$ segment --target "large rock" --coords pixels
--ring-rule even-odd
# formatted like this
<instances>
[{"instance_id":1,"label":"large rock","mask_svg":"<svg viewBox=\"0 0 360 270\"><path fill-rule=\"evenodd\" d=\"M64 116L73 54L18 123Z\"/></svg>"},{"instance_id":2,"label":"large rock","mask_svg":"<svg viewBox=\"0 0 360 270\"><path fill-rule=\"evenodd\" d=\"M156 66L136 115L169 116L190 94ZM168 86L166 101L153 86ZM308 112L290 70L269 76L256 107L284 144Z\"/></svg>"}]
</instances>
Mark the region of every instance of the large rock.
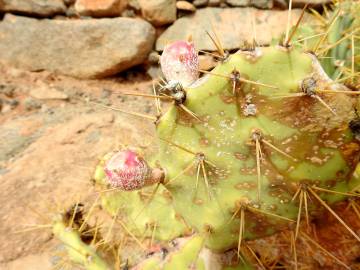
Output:
<instances>
[{"instance_id":1,"label":"large rock","mask_svg":"<svg viewBox=\"0 0 360 270\"><path fill-rule=\"evenodd\" d=\"M66 7L63 0L0 0L0 12L12 12L21 14L32 15L43 17L49 17L58 14L64 14L66 10Z\"/></svg>"},{"instance_id":2,"label":"large rock","mask_svg":"<svg viewBox=\"0 0 360 270\"><path fill-rule=\"evenodd\" d=\"M81 15L97 17L105 17L120 16L121 12L126 8L127 4L127 0L77 0L75 4L75 8L77 12Z\"/></svg>"},{"instance_id":3,"label":"large rock","mask_svg":"<svg viewBox=\"0 0 360 270\"><path fill-rule=\"evenodd\" d=\"M245 41L252 42L254 35L254 29L252 21L255 21L256 35L256 40L258 44L263 45L269 44L272 38L278 37L286 30L287 20L287 11L269 10L259 10L252 8L232 8L224 9L207 7L209 8L199 9L194 15L180 18L161 35L157 41L156 46L156 50L161 51L166 44L175 40L186 39L190 36L193 38L196 48L202 50L208 50L212 51L216 49L210 39L206 34L206 30L213 33L212 24L222 43L224 49L230 50L239 48ZM291 22L293 26L298 19L301 13L301 9L296 9L292 11L292 18ZM305 16L304 21L308 19ZM251 19L253 16L254 20Z\"/></svg>"},{"instance_id":4,"label":"large rock","mask_svg":"<svg viewBox=\"0 0 360 270\"><path fill-rule=\"evenodd\" d=\"M0 24L0 60L8 64L33 71L42 70L47 70L57 73L83 78L91 78L109 76L141 63L146 59L153 46L155 35L155 29L148 23L139 19L124 18L108 19L70 20L39 20L10 15L6 15L4 19Z\"/></svg>"},{"instance_id":5,"label":"large rock","mask_svg":"<svg viewBox=\"0 0 360 270\"><path fill-rule=\"evenodd\" d=\"M174 22L176 19L176 0L138 0L139 3L141 8L142 15L145 19L153 24L153 25L158 26L165 25Z\"/></svg>"}]
</instances>

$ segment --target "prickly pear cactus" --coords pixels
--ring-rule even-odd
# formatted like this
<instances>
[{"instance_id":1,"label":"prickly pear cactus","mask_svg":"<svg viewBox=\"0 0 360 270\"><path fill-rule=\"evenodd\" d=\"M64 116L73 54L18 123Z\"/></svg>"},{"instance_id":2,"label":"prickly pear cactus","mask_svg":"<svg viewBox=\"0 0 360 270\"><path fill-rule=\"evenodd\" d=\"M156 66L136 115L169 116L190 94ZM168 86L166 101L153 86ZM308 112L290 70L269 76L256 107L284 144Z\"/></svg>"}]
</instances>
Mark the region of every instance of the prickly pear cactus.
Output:
<instances>
[{"instance_id":1,"label":"prickly pear cactus","mask_svg":"<svg viewBox=\"0 0 360 270\"><path fill-rule=\"evenodd\" d=\"M206 245L214 250L223 251L237 244L239 240L239 230L248 239L264 236L288 225L289 219L296 220L299 208L299 197L292 199L297 193L319 196L331 203L339 200L344 196L317 191L321 189L348 193L357 183L347 181L351 176L359 157L359 144L353 137L348 125L355 117L353 106L354 100L346 94L330 92L344 88L333 84L324 73L313 55L300 52L292 48L271 47L256 49L250 52L239 52L231 56L208 75L188 88L181 90L186 93L186 100L181 104L185 109L176 104L158 120L157 126L160 148L159 154L153 162L159 164L167 174L163 184L173 197L174 208L182 215L188 224L206 236ZM322 206L319 202L310 206L311 211L317 211ZM322 93L327 89L330 93Z\"/></svg>"},{"instance_id":2,"label":"prickly pear cactus","mask_svg":"<svg viewBox=\"0 0 360 270\"><path fill-rule=\"evenodd\" d=\"M329 11L326 8L324 15L320 15L318 12L314 11L313 21L310 25L304 24L300 26L296 34L296 39L300 41L295 43L302 46L307 50L312 51L319 56L319 60L325 71L332 79L340 80L350 87L355 88L359 86L358 75L360 68L360 60L359 56L360 52L359 42L360 18L360 3L357 1L336 1Z\"/></svg>"},{"instance_id":3,"label":"prickly pear cactus","mask_svg":"<svg viewBox=\"0 0 360 270\"><path fill-rule=\"evenodd\" d=\"M360 179L352 176L360 157L359 132L359 120L354 108L356 101L349 89L332 81L323 70L315 55L304 52L293 46L276 46L257 48L238 52L229 56L224 54L222 60L215 69L198 80L197 56L191 44L184 42L176 42L166 48L161 61L169 83L162 86L154 97L167 99L172 102L168 110L154 119L159 148L157 155L143 157L134 151L126 150L106 156L98 166L95 175L96 184L103 190L100 194L103 208L121 224L122 229L138 241L140 246L147 240L163 243L179 237L195 234L185 245L171 251L171 255L158 254L137 265L134 269L247 269L246 266L238 268L222 261L212 268L199 257L203 249L211 250L211 254L222 253L235 248L240 258L246 240L260 238L287 229L294 230L295 240L298 236L300 224L303 220L307 222L320 211L328 211L347 229L350 235L360 241L360 237L331 209L332 205L350 196L357 196L354 192L360 185ZM96 268L84 262L84 257L77 258L88 269L108 269L94 254ZM56 223L54 231L64 243L68 241L63 227ZM92 254L92 247L76 244L81 254ZM207 257L208 261L214 259L216 255ZM79 238L73 239L77 244Z\"/></svg>"}]
</instances>

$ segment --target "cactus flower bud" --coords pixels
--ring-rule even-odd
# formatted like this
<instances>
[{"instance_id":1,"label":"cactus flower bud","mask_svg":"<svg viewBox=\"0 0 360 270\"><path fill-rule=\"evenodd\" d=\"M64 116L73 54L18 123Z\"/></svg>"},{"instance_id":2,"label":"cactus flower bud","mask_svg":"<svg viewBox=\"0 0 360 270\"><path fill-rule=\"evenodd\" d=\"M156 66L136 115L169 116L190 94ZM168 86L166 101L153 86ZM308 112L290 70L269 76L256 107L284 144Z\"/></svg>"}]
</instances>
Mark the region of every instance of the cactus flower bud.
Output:
<instances>
[{"instance_id":1,"label":"cactus flower bud","mask_svg":"<svg viewBox=\"0 0 360 270\"><path fill-rule=\"evenodd\" d=\"M181 41L177 41L170 44L165 47L160 59L161 68L164 75L169 84L171 85L179 83L184 87L190 86L193 82L197 80L199 76L199 64L198 55L192 42Z\"/></svg>"},{"instance_id":2,"label":"cactus flower bud","mask_svg":"<svg viewBox=\"0 0 360 270\"><path fill-rule=\"evenodd\" d=\"M134 190L139 189L147 185L152 184L161 180L161 176L159 174L159 169L152 170L148 165L146 161L136 153L130 150L126 150L115 153L106 163L104 169L106 176L107 180L111 186L124 190Z\"/></svg>"}]
</instances>

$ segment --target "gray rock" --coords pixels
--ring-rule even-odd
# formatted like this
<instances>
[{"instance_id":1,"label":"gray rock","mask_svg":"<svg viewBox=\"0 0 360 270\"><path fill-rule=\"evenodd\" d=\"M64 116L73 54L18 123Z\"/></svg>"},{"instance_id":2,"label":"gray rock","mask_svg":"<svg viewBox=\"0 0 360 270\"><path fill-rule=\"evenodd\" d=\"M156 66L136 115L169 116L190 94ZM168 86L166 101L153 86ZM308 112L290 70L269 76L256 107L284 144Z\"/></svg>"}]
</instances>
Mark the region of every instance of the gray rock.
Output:
<instances>
[{"instance_id":1,"label":"gray rock","mask_svg":"<svg viewBox=\"0 0 360 270\"><path fill-rule=\"evenodd\" d=\"M269 9L273 8L274 4L273 0L250 0L250 5L258 8L265 9Z\"/></svg>"},{"instance_id":2,"label":"gray rock","mask_svg":"<svg viewBox=\"0 0 360 270\"><path fill-rule=\"evenodd\" d=\"M265 9L271 9L273 6L274 5L273 0L226 0L226 3L230 5L230 6L239 7L253 6L258 8Z\"/></svg>"},{"instance_id":3,"label":"gray rock","mask_svg":"<svg viewBox=\"0 0 360 270\"><path fill-rule=\"evenodd\" d=\"M230 6L239 7L244 7L249 5L250 4L250 0L226 0L226 3L230 5Z\"/></svg>"},{"instance_id":4,"label":"gray rock","mask_svg":"<svg viewBox=\"0 0 360 270\"><path fill-rule=\"evenodd\" d=\"M207 7L209 8L199 9L194 15L180 18L159 37L156 43L156 50L162 51L165 45L170 42L181 39L186 40L190 35L193 38L196 48L200 50L216 51L216 48L210 39L206 36L206 31L213 32L212 25L214 25L216 33L221 41L224 48L228 50L240 48L246 41L251 43L254 37L252 21L255 21L256 37L256 42L260 45L265 45L270 44L272 38L277 38L286 31L287 19L287 11L269 10L260 10L253 8L228 8L224 9ZM301 13L301 9L294 9L292 12L291 24L294 25L298 19ZM303 22L309 19L306 15ZM252 17L257 20L251 20Z\"/></svg>"},{"instance_id":5,"label":"gray rock","mask_svg":"<svg viewBox=\"0 0 360 270\"><path fill-rule=\"evenodd\" d=\"M8 97L13 97L14 95L14 94L16 87L14 85L4 84L0 84L0 94L3 94Z\"/></svg>"},{"instance_id":6,"label":"gray rock","mask_svg":"<svg viewBox=\"0 0 360 270\"><path fill-rule=\"evenodd\" d=\"M193 2L194 6L199 7L206 6L208 4L209 0L194 0Z\"/></svg>"},{"instance_id":7,"label":"gray rock","mask_svg":"<svg viewBox=\"0 0 360 270\"><path fill-rule=\"evenodd\" d=\"M208 5L213 7L218 6L220 6L221 2L220 0L209 0Z\"/></svg>"},{"instance_id":8,"label":"gray rock","mask_svg":"<svg viewBox=\"0 0 360 270\"><path fill-rule=\"evenodd\" d=\"M52 72L82 78L96 78L112 75L143 62L147 57L153 46L155 35L155 30L150 24L140 19L123 18L109 19L65 20L39 20L15 16L7 14L0 24L0 59L8 64L33 71L42 70L48 70Z\"/></svg>"},{"instance_id":9,"label":"gray rock","mask_svg":"<svg viewBox=\"0 0 360 270\"><path fill-rule=\"evenodd\" d=\"M5 12L11 12L28 15L33 15L43 17L48 17L53 16L57 14L64 14L66 11L66 7L63 0L0 0L0 11ZM1 4L2 1L2 6Z\"/></svg>"},{"instance_id":10,"label":"gray rock","mask_svg":"<svg viewBox=\"0 0 360 270\"><path fill-rule=\"evenodd\" d=\"M317 7L324 5L329 4L333 2L332 0L293 0L293 4L292 2L293 7L298 7L300 8L306 5L307 4L309 4L310 7L319 6Z\"/></svg>"},{"instance_id":11,"label":"gray rock","mask_svg":"<svg viewBox=\"0 0 360 270\"><path fill-rule=\"evenodd\" d=\"M25 109L29 111L37 109L40 109L42 105L42 103L38 100L34 99L30 97L24 100L24 105Z\"/></svg>"},{"instance_id":12,"label":"gray rock","mask_svg":"<svg viewBox=\"0 0 360 270\"><path fill-rule=\"evenodd\" d=\"M145 19L153 24L153 25L158 26L165 25L174 22L176 19L176 0L138 0L138 2L141 8L142 15Z\"/></svg>"}]
</instances>

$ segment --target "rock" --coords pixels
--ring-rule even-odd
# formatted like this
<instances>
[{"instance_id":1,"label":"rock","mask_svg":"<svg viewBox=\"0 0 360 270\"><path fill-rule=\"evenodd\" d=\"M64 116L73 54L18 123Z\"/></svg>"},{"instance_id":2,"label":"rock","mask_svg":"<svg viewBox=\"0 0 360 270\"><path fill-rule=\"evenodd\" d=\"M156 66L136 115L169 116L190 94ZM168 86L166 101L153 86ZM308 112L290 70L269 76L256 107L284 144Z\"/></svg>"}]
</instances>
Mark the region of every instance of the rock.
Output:
<instances>
[{"instance_id":1,"label":"rock","mask_svg":"<svg viewBox=\"0 0 360 270\"><path fill-rule=\"evenodd\" d=\"M158 66L150 65L152 66L148 67L147 71L146 71L147 73L152 79L157 80L162 77L163 77L163 75L161 70Z\"/></svg>"},{"instance_id":2,"label":"rock","mask_svg":"<svg viewBox=\"0 0 360 270\"><path fill-rule=\"evenodd\" d=\"M265 9L272 9L274 5L274 4L273 0L250 0L250 5L258 8Z\"/></svg>"},{"instance_id":3,"label":"rock","mask_svg":"<svg viewBox=\"0 0 360 270\"><path fill-rule=\"evenodd\" d=\"M140 10L141 8L139 3L138 0L128 0L128 6L133 9L136 10Z\"/></svg>"},{"instance_id":4,"label":"rock","mask_svg":"<svg viewBox=\"0 0 360 270\"><path fill-rule=\"evenodd\" d=\"M202 7L207 5L209 1L210 0L195 0L194 2L193 0L193 5L196 7Z\"/></svg>"},{"instance_id":5,"label":"rock","mask_svg":"<svg viewBox=\"0 0 360 270\"><path fill-rule=\"evenodd\" d=\"M219 0L209 0L208 3L209 6L216 7L220 5L221 1Z\"/></svg>"},{"instance_id":6,"label":"rock","mask_svg":"<svg viewBox=\"0 0 360 270\"><path fill-rule=\"evenodd\" d=\"M66 6L71 6L71 5L75 4L76 0L63 0Z\"/></svg>"},{"instance_id":7,"label":"rock","mask_svg":"<svg viewBox=\"0 0 360 270\"><path fill-rule=\"evenodd\" d=\"M148 61L151 65L152 64L158 65L159 63L160 56L158 52L157 51L153 51L149 54Z\"/></svg>"},{"instance_id":8,"label":"rock","mask_svg":"<svg viewBox=\"0 0 360 270\"><path fill-rule=\"evenodd\" d=\"M186 1L177 1L176 3L176 7L177 9L187 11L194 12L196 11L196 7L191 3Z\"/></svg>"},{"instance_id":9,"label":"rock","mask_svg":"<svg viewBox=\"0 0 360 270\"><path fill-rule=\"evenodd\" d=\"M57 14L64 14L66 10L66 6L62 0L46 0L48 1L40 0L0 0L0 12L10 12L28 15L33 15L41 17L48 17L53 16ZM1 4L2 1L2 6Z\"/></svg>"},{"instance_id":10,"label":"rock","mask_svg":"<svg viewBox=\"0 0 360 270\"><path fill-rule=\"evenodd\" d=\"M141 8L142 15L143 17L154 25L157 26L165 25L174 22L176 19L176 0L138 0L139 3Z\"/></svg>"},{"instance_id":11,"label":"rock","mask_svg":"<svg viewBox=\"0 0 360 270\"><path fill-rule=\"evenodd\" d=\"M230 8L224 9L207 7L209 8L200 9L192 16L183 17L179 19L162 34L158 39L156 45L156 50L162 51L165 45L170 42L181 39L185 40L191 35L198 50L216 51L216 49L213 43L206 35L205 31L214 32L210 22L214 22L215 30L221 41L224 48L228 50L237 49L246 41L250 43L254 38L253 27L251 17L256 18L256 40L259 45L266 45L270 43L272 39L278 37L286 31L287 19L287 11L269 10L258 10L254 8ZM292 12L292 26L296 23L301 13L301 9L294 9ZM305 16L303 22L309 21L309 17Z\"/></svg>"},{"instance_id":12,"label":"rock","mask_svg":"<svg viewBox=\"0 0 360 270\"><path fill-rule=\"evenodd\" d=\"M199 55L199 69L202 70L210 70L216 66L217 64L213 57L210 55Z\"/></svg>"},{"instance_id":13,"label":"rock","mask_svg":"<svg viewBox=\"0 0 360 270\"><path fill-rule=\"evenodd\" d=\"M42 103L35 99L31 98L26 98L24 101L24 106L27 111L36 110L36 109L40 109L42 105Z\"/></svg>"},{"instance_id":14,"label":"rock","mask_svg":"<svg viewBox=\"0 0 360 270\"><path fill-rule=\"evenodd\" d=\"M239 7L245 7L249 5L250 4L250 0L226 0L226 3L230 5L230 6Z\"/></svg>"},{"instance_id":15,"label":"rock","mask_svg":"<svg viewBox=\"0 0 360 270\"><path fill-rule=\"evenodd\" d=\"M109 17L120 16L120 15L125 9L127 5L127 1L125 0L77 0L75 4L75 8L77 12L81 15L85 16L102 17Z\"/></svg>"},{"instance_id":16,"label":"rock","mask_svg":"<svg viewBox=\"0 0 360 270\"><path fill-rule=\"evenodd\" d=\"M319 6L320 6L332 3L334 1L330 0L293 0L292 5L294 7L299 7L299 8L303 7L307 4L309 4L310 7Z\"/></svg>"},{"instance_id":17,"label":"rock","mask_svg":"<svg viewBox=\"0 0 360 270\"><path fill-rule=\"evenodd\" d=\"M14 95L14 94L16 87L14 85L4 84L0 84L0 94L3 94L8 97L13 97Z\"/></svg>"},{"instance_id":18,"label":"rock","mask_svg":"<svg viewBox=\"0 0 360 270\"><path fill-rule=\"evenodd\" d=\"M54 88L49 87L48 85L43 84L38 87L31 89L29 94L34 98L38 99L43 100L51 99L64 100L68 99L68 95Z\"/></svg>"},{"instance_id":19,"label":"rock","mask_svg":"<svg viewBox=\"0 0 360 270\"><path fill-rule=\"evenodd\" d=\"M147 57L152 48L155 37L155 30L150 24L140 19L123 18L109 19L67 20L39 20L15 16L8 13L0 24L0 60L8 64L33 71L46 70L56 73L82 78L97 78L112 75L143 62Z\"/></svg>"},{"instance_id":20,"label":"rock","mask_svg":"<svg viewBox=\"0 0 360 270\"><path fill-rule=\"evenodd\" d=\"M273 0L226 0L226 3L230 5L230 6L239 7L253 6L258 8L267 9L271 9L274 5Z\"/></svg>"},{"instance_id":21,"label":"rock","mask_svg":"<svg viewBox=\"0 0 360 270\"><path fill-rule=\"evenodd\" d=\"M134 18L136 17L136 14L134 10L132 9L126 9L121 13L121 17L125 17Z\"/></svg>"}]
</instances>

